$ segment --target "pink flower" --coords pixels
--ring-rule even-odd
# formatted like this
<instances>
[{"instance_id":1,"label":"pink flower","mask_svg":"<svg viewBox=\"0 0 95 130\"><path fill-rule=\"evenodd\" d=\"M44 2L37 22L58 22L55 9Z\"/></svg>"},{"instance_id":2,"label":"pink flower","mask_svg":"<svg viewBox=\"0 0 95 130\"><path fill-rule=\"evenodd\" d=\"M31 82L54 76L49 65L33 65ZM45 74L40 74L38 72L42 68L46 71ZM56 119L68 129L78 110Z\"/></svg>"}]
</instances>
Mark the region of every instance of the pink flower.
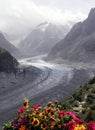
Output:
<instances>
[{"instance_id":1,"label":"pink flower","mask_svg":"<svg viewBox=\"0 0 95 130\"><path fill-rule=\"evenodd\" d=\"M75 117L74 120L76 123L83 123L83 120L79 119L81 118Z\"/></svg>"},{"instance_id":2,"label":"pink flower","mask_svg":"<svg viewBox=\"0 0 95 130\"><path fill-rule=\"evenodd\" d=\"M58 116L59 118L63 118L67 113L67 111L66 113L63 109L59 114Z\"/></svg>"},{"instance_id":3,"label":"pink flower","mask_svg":"<svg viewBox=\"0 0 95 130\"><path fill-rule=\"evenodd\" d=\"M68 113L71 117L72 118L73 118L76 123L83 123L83 120L82 120L76 116L77 115L72 112L67 112L67 115Z\"/></svg>"},{"instance_id":4,"label":"pink flower","mask_svg":"<svg viewBox=\"0 0 95 130\"><path fill-rule=\"evenodd\" d=\"M18 125L13 122L12 124L12 128L14 128Z\"/></svg>"},{"instance_id":5,"label":"pink flower","mask_svg":"<svg viewBox=\"0 0 95 130\"><path fill-rule=\"evenodd\" d=\"M91 121L87 123L87 126L88 130L95 130L95 122L91 122Z\"/></svg>"},{"instance_id":6,"label":"pink flower","mask_svg":"<svg viewBox=\"0 0 95 130\"><path fill-rule=\"evenodd\" d=\"M68 114L73 118L77 117L76 116L76 114L72 112L67 112L67 114Z\"/></svg>"}]
</instances>

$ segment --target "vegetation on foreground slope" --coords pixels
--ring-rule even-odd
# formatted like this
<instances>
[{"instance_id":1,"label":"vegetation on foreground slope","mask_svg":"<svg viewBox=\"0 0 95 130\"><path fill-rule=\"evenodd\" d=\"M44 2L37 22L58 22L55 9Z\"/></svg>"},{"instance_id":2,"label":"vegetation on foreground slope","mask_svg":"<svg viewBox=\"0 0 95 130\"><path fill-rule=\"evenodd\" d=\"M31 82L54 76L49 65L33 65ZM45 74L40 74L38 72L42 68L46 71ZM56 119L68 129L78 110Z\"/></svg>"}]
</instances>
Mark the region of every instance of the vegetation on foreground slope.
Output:
<instances>
[{"instance_id":1,"label":"vegetation on foreground slope","mask_svg":"<svg viewBox=\"0 0 95 130\"><path fill-rule=\"evenodd\" d=\"M63 109L71 111L73 111L78 115L84 120L87 122L90 121L95 121L95 77L92 79L87 83L83 86L80 86L80 88L72 94L72 95L65 99L63 103L62 102Z\"/></svg>"},{"instance_id":2,"label":"vegetation on foreground slope","mask_svg":"<svg viewBox=\"0 0 95 130\"><path fill-rule=\"evenodd\" d=\"M48 102L47 106L43 108L42 107L42 106L38 104L34 106L30 107L29 106L29 102L27 98L26 100L25 98L23 107L18 110L15 119L11 122L5 123L2 129L3 130L95 130L95 90L95 76L93 79L83 86L82 86L75 92L69 97L62 102L60 104L60 102L56 100L53 104L53 102Z\"/></svg>"}]
</instances>

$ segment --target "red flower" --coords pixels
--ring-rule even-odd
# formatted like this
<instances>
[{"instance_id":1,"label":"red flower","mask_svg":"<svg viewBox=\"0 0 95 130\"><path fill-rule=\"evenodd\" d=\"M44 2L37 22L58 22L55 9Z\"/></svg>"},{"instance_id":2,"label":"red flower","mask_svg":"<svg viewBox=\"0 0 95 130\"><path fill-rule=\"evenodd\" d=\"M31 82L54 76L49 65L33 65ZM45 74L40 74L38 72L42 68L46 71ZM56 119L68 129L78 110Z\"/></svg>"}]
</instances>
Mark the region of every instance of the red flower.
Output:
<instances>
[{"instance_id":1,"label":"red flower","mask_svg":"<svg viewBox=\"0 0 95 130\"><path fill-rule=\"evenodd\" d=\"M42 106L38 104L31 107L34 108L35 111L37 109Z\"/></svg>"},{"instance_id":2,"label":"red flower","mask_svg":"<svg viewBox=\"0 0 95 130\"><path fill-rule=\"evenodd\" d=\"M77 124L78 123L72 122L68 122L66 126L68 130L74 130L74 129Z\"/></svg>"},{"instance_id":3,"label":"red flower","mask_svg":"<svg viewBox=\"0 0 95 130\"><path fill-rule=\"evenodd\" d=\"M25 116L24 116L21 121L21 122L23 125L27 122L28 118Z\"/></svg>"},{"instance_id":4,"label":"red flower","mask_svg":"<svg viewBox=\"0 0 95 130\"><path fill-rule=\"evenodd\" d=\"M26 109L27 108L23 107L18 110L18 114L23 113Z\"/></svg>"},{"instance_id":5,"label":"red flower","mask_svg":"<svg viewBox=\"0 0 95 130\"><path fill-rule=\"evenodd\" d=\"M63 117L68 113L63 110L59 113L58 117L61 118Z\"/></svg>"},{"instance_id":6,"label":"red flower","mask_svg":"<svg viewBox=\"0 0 95 130\"><path fill-rule=\"evenodd\" d=\"M91 122L91 121L87 123L87 126L88 130L95 130L95 122Z\"/></svg>"}]
</instances>

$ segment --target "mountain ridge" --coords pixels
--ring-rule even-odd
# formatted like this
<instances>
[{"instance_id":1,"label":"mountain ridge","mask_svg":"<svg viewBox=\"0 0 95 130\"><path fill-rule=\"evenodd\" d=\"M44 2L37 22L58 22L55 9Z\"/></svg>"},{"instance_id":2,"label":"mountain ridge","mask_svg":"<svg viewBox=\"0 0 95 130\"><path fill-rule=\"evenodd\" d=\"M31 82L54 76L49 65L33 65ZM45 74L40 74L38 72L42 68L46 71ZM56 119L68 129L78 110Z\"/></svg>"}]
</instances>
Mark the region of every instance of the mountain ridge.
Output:
<instances>
[{"instance_id":1,"label":"mountain ridge","mask_svg":"<svg viewBox=\"0 0 95 130\"><path fill-rule=\"evenodd\" d=\"M95 57L93 53L94 52L93 48L94 48L95 27L94 25L95 17L95 8L93 9L91 9L91 10L87 18L87 19L82 22L76 23L72 28L69 33L65 36L65 38L55 45L53 49L51 51L48 56L48 59L52 60L53 59L59 58L60 56L63 60L66 59L72 61L85 62L89 62L95 59ZM93 49L93 52L92 51Z\"/></svg>"},{"instance_id":2,"label":"mountain ridge","mask_svg":"<svg viewBox=\"0 0 95 130\"><path fill-rule=\"evenodd\" d=\"M25 37L27 38L21 42L18 46L19 50L23 53L27 55L40 55L48 53L51 49L56 43L57 42L61 40L69 29L69 27L68 26L58 25L53 24L51 23L45 22L40 24L27 36L29 37Z\"/></svg>"}]
</instances>

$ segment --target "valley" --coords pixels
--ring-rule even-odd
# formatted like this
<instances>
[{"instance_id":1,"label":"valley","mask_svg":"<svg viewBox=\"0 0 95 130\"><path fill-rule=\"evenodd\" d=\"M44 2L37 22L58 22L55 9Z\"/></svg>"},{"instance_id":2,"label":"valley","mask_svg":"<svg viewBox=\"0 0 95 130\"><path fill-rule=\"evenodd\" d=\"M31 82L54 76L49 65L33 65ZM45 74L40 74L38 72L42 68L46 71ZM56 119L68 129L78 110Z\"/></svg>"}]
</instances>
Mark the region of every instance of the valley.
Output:
<instances>
[{"instance_id":1,"label":"valley","mask_svg":"<svg viewBox=\"0 0 95 130\"><path fill-rule=\"evenodd\" d=\"M0 76L1 79L0 84L1 89L0 90L0 126L2 126L4 122L13 119L17 110L21 105L22 101L24 98L28 98L30 100L31 104L40 104L45 105L47 101L52 100L53 102L56 98L57 99L61 101L68 95L70 94L81 85L88 81L92 76L93 78L94 73L93 69L88 69L80 68L64 64L59 64L46 62L43 60L43 56L39 56L37 57L27 58L19 60L21 67L25 69L25 73L20 73L15 76L16 75L10 74L12 75L8 74L1 73Z\"/></svg>"},{"instance_id":2,"label":"valley","mask_svg":"<svg viewBox=\"0 0 95 130\"><path fill-rule=\"evenodd\" d=\"M75 9L75 14L69 10L69 6L70 0L67 4L68 6L67 11L63 9L63 5L60 11L61 5L57 11L56 5L53 11L49 8L44 10L43 6L40 6L40 10L37 9L39 5L33 4L33 7L38 13L37 17L39 18L43 16L43 19L38 20L33 17L37 14L31 14L32 10L31 5L33 3L28 3L24 5L24 1L19 4L19 0L16 4L10 4L12 0L10 0L9 4L11 5L12 10L9 11L9 16L15 16L12 20L16 21L13 25L10 17L7 19L2 20L3 17L7 18L7 14L3 16L2 11L1 9L2 18L1 16L0 33L0 129L6 123L13 120L15 117L19 108L20 108L24 105L22 103L24 99L29 99L30 106L37 104L41 104L42 106L46 106L47 102L52 101L53 103L56 99L59 100L60 104L63 103L63 111L64 111L66 107L70 109L70 111L74 110L80 113L83 112L83 117L87 115L86 110L87 108L87 112L91 108L95 111L95 77L95 59L95 8L91 8L88 15L80 11L81 7L80 6L79 13ZM40 124L40 128L36 127L34 129L39 129L46 130L43 124L48 122L46 120L50 120L51 127L49 130L56 127L55 124L53 125L51 119L54 118L52 121L56 122L58 126L62 122L62 127L65 126L63 120L59 122L59 114L58 117L58 122L52 115L46 113L49 118L45 119L40 123L39 124L40 120L35 120L35 117L32 122L32 115L27 116L27 118L31 118L28 123L27 121L20 124L19 125L19 121L14 124L10 123L6 124L8 128L2 128L2 130L10 130L10 124L13 130L26 130L29 126L29 130L36 126L35 121L38 121L38 125ZM23 109L28 112L28 100L26 100ZM53 19L49 21L49 18L44 17L44 11L46 16L49 11L50 11L49 17ZM29 11L26 15L23 10L26 6ZM19 8L20 4L22 5L23 9ZM26 119L25 114L22 120ZM16 11L16 6L20 10ZM80 17L77 21L75 17ZM72 119L70 123L74 123ZM89 116L87 120L90 121ZM89 10L87 8L87 14ZM57 113L60 110L56 110ZM65 116L63 112L62 116ZM18 120L21 118L23 117L19 117ZM65 121L69 118L67 117ZM5 25L5 21L7 22ZM53 3L49 4L52 5ZM84 4L83 9L84 11ZM58 16L55 18L53 17Z\"/></svg>"}]
</instances>

